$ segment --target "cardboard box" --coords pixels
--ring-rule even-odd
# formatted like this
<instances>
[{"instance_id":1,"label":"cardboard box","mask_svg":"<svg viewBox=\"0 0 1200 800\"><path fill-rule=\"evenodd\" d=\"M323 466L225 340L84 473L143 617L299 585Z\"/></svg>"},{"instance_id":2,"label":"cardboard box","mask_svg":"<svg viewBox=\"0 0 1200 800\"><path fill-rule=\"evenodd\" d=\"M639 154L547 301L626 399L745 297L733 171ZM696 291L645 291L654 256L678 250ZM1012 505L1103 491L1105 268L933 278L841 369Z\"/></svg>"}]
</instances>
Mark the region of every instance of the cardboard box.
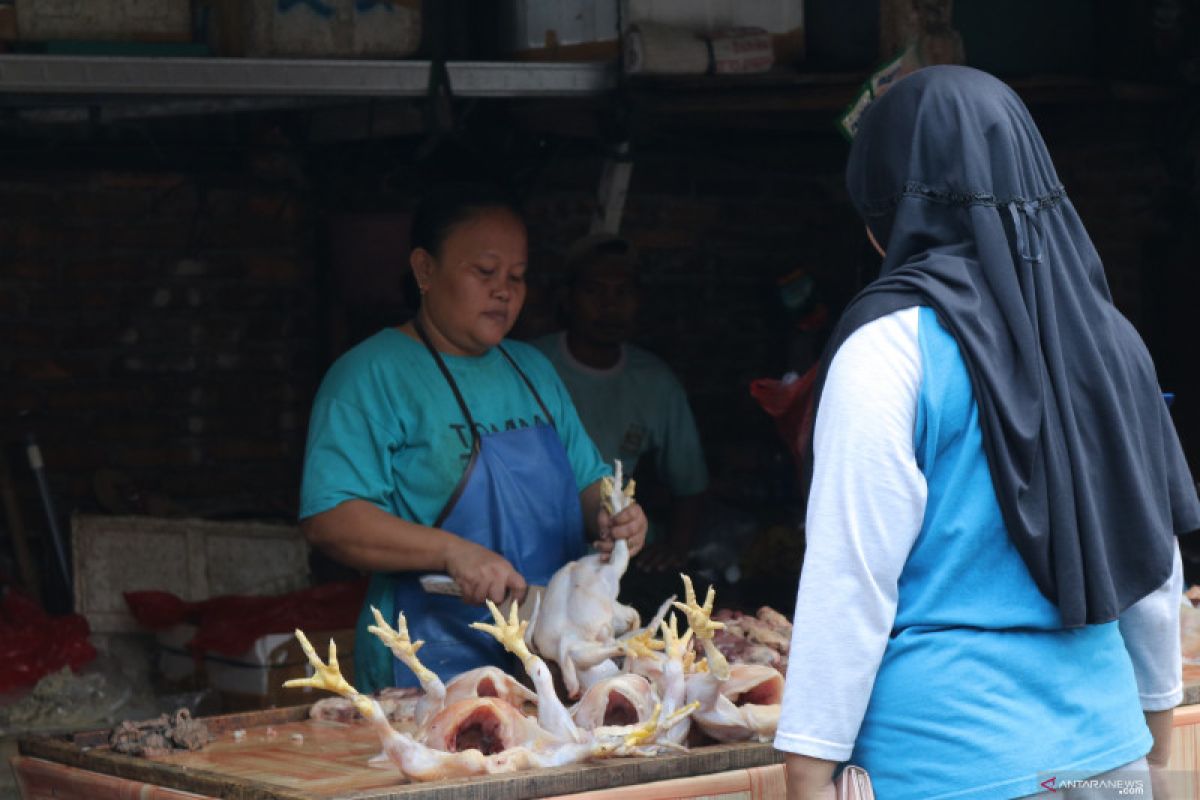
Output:
<instances>
[{"instance_id":1,"label":"cardboard box","mask_svg":"<svg viewBox=\"0 0 1200 800\"><path fill-rule=\"evenodd\" d=\"M277 0L200 0L201 18L205 19L209 44L219 55L259 57L359 57L400 58L412 55L419 48L422 32L421 0L310 0L306 2L282 3Z\"/></svg>"},{"instance_id":2,"label":"cardboard box","mask_svg":"<svg viewBox=\"0 0 1200 800\"><path fill-rule=\"evenodd\" d=\"M192 37L192 17L190 0L15 0L20 39L28 41L64 40L189 41Z\"/></svg>"}]
</instances>

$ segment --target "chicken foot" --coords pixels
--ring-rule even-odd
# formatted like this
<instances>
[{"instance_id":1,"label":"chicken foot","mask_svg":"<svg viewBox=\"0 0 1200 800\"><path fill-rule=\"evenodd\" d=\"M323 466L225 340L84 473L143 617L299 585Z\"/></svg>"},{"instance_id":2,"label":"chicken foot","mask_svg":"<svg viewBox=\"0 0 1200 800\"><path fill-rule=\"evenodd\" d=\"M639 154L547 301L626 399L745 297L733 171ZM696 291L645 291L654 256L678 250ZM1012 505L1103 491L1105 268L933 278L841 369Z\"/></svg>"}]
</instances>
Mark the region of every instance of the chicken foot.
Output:
<instances>
[{"instance_id":1,"label":"chicken foot","mask_svg":"<svg viewBox=\"0 0 1200 800\"><path fill-rule=\"evenodd\" d=\"M712 612L715 601L715 588L709 585L704 604L698 604L693 584L689 576L681 574L685 589L685 603L675 602L674 606L684 613L695 638L703 647L710 672L719 680L726 680L730 674L729 662L716 646L713 640L716 632L725 627L724 623L712 620Z\"/></svg>"},{"instance_id":2,"label":"chicken foot","mask_svg":"<svg viewBox=\"0 0 1200 800\"><path fill-rule=\"evenodd\" d=\"M520 660L533 683L538 697L538 722L544 729L566 741L581 743L587 738L574 722L570 714L557 695L550 670L543 659L532 653L524 639L529 622L518 619L518 606L514 603L510 608L509 619L505 619L497 606L489 598L486 602L495 624L479 622L472 623L471 627L489 634Z\"/></svg>"}]
</instances>

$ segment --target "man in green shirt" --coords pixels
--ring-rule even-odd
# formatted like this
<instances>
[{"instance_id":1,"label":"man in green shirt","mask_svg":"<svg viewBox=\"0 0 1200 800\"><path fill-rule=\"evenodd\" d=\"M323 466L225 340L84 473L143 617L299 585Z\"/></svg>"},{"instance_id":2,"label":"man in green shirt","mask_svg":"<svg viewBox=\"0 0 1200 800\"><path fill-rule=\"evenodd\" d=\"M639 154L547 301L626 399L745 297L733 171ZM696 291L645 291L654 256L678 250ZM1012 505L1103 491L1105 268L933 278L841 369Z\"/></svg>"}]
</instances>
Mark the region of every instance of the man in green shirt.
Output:
<instances>
[{"instance_id":1,"label":"man in green shirt","mask_svg":"<svg viewBox=\"0 0 1200 800\"><path fill-rule=\"evenodd\" d=\"M708 474L695 423L683 386L662 359L628 342L633 334L640 301L636 252L630 242L611 234L597 234L577 241L568 252L567 330L532 341L551 361L567 388L587 432L607 463L619 457L627 474L635 473L643 454L652 458L657 475L671 491L672 501L668 535L658 535L634 563L647 570L665 570L683 566L692 543L701 493L708 487Z\"/></svg>"}]
</instances>

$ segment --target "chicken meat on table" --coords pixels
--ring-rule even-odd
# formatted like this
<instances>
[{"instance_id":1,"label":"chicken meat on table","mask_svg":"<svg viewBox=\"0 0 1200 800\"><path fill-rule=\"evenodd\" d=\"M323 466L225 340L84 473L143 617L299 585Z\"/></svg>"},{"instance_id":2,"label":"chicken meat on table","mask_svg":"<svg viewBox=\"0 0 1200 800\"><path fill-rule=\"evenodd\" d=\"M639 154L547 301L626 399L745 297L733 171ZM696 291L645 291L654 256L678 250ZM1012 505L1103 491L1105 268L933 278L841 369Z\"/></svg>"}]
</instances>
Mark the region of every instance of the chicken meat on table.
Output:
<instances>
[{"instance_id":1,"label":"chicken meat on table","mask_svg":"<svg viewBox=\"0 0 1200 800\"><path fill-rule=\"evenodd\" d=\"M610 736L589 735L579 742L566 740L550 732L510 704L490 696L456 701L433 714L414 736L394 730L376 699L361 694L341 676L335 645L331 640L328 662L323 662L300 629L295 634L315 672L310 678L287 680L286 687L308 687L333 692L351 701L359 713L371 724L383 746L383 753L409 780L426 781L562 766L594 758L650 754L658 750L648 746L664 727L657 715L643 725L630 727Z\"/></svg>"},{"instance_id":2,"label":"chicken meat on table","mask_svg":"<svg viewBox=\"0 0 1200 800\"><path fill-rule=\"evenodd\" d=\"M694 715L695 724L708 736L720 742L754 741L765 742L773 738L779 721L783 690L783 677L774 667L758 664L730 664L714 643L715 636L724 624L711 618L716 592L709 586L704 605L699 604L690 578L683 575L686 602L674 604L687 616L690 629L706 654L704 660L694 665L686 677L687 699L700 705Z\"/></svg>"},{"instance_id":3,"label":"chicken meat on table","mask_svg":"<svg viewBox=\"0 0 1200 800\"><path fill-rule=\"evenodd\" d=\"M566 564L552 576L533 617L530 633L534 649L558 664L569 697L578 699L584 690L597 681L617 674L619 669L614 660L623 650L618 638L637 629L640 620L636 610L617 601L621 578L629 566L630 556L625 540L617 540L608 556L592 554ZM613 478L602 478L602 497L607 511L614 516L632 503L634 481L622 488L622 467L617 460Z\"/></svg>"},{"instance_id":4,"label":"chicken meat on table","mask_svg":"<svg viewBox=\"0 0 1200 800\"><path fill-rule=\"evenodd\" d=\"M693 724L717 741L768 740L775 732L782 692L782 677L774 668L753 664L730 664L713 639L725 624L713 618L714 591L710 586L704 604L698 603L690 578L683 576L686 601L666 600L649 625L640 629L637 612L617 601L620 580L630 562L627 543L617 539L607 559L597 553L567 564L553 575L529 622L520 620L517 603L510 604L507 616L488 600L492 621L470 626L494 638L521 661L535 691L494 666L470 670L445 683L417 657L423 642L411 640L404 614L399 612L395 629L373 608L375 624L369 628L419 680L419 696L404 695L402 716L414 732L396 731L378 700L358 693L341 675L332 641L328 662L322 662L301 631L295 632L314 671L313 677L288 681L284 686L320 688L340 696L372 725L383 746L382 754L412 780L425 781L557 766L616 756L650 756L683 748ZM633 482L623 487L620 462L603 487L606 509L615 516L632 502ZM557 692L546 658L557 662L573 706L569 708ZM772 639L772 633L752 623L744 626L757 640ZM681 635L676 616L665 617L672 606L684 614L688 627ZM762 620L777 629L777 620Z\"/></svg>"}]
</instances>

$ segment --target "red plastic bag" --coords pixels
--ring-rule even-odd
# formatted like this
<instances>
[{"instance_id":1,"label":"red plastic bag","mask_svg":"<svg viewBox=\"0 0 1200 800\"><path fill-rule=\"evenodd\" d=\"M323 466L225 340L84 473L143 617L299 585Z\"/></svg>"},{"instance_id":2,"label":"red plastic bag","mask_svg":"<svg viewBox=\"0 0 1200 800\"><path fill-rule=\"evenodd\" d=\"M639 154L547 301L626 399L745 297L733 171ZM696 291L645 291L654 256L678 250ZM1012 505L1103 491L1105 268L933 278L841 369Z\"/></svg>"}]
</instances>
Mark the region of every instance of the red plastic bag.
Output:
<instances>
[{"instance_id":1,"label":"red plastic bag","mask_svg":"<svg viewBox=\"0 0 1200 800\"><path fill-rule=\"evenodd\" d=\"M160 630L185 621L197 625L199 630L187 646L195 653L211 652L232 657L240 656L250 649L258 638L273 633L290 633L298 627L313 631L354 627L366 593L367 581L363 580L325 584L279 596L225 596L198 602L187 602L170 593L159 591L125 592L124 597L136 621L152 630Z\"/></svg>"},{"instance_id":2,"label":"red plastic bag","mask_svg":"<svg viewBox=\"0 0 1200 800\"><path fill-rule=\"evenodd\" d=\"M759 404L775 421L778 432L796 458L801 459L808 448L812 433L814 406L814 388L818 367L815 365L804 374L789 381L773 379L756 379L750 383L750 392Z\"/></svg>"},{"instance_id":3,"label":"red plastic bag","mask_svg":"<svg viewBox=\"0 0 1200 800\"><path fill-rule=\"evenodd\" d=\"M55 617L49 617L34 599L9 587L0 603L0 693L34 684L43 677L66 666L77 671L96 657L97 652L88 640L90 629L86 618L77 614Z\"/></svg>"}]
</instances>

